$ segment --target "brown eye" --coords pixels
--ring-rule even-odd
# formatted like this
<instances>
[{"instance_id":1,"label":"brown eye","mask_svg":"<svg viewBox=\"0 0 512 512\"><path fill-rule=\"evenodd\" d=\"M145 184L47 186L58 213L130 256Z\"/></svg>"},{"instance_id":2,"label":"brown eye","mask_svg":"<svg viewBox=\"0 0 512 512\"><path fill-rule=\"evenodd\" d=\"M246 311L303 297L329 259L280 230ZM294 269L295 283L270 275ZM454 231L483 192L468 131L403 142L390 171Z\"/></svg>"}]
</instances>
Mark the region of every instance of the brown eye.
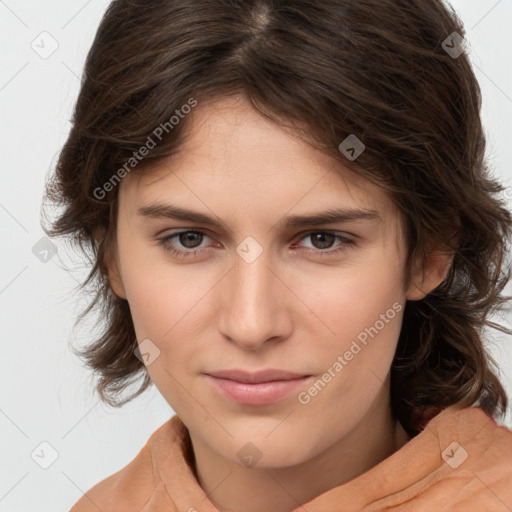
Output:
<instances>
[{"instance_id":1,"label":"brown eye","mask_svg":"<svg viewBox=\"0 0 512 512\"><path fill-rule=\"evenodd\" d=\"M185 231L173 236L178 237L179 243L184 247L188 249L194 249L198 247L201 243L203 239L203 233L196 231Z\"/></svg>"},{"instance_id":2,"label":"brown eye","mask_svg":"<svg viewBox=\"0 0 512 512\"><path fill-rule=\"evenodd\" d=\"M191 230L187 230L166 235L158 239L158 244L162 246L168 253L175 257L184 258L192 257L196 256L199 252L203 252L209 248L201 246L205 238L211 238L201 231Z\"/></svg>"},{"instance_id":3,"label":"brown eye","mask_svg":"<svg viewBox=\"0 0 512 512\"><path fill-rule=\"evenodd\" d=\"M331 248L333 244L337 237L337 236L331 233L325 232L318 232L316 233L312 233L308 235L312 242L314 247L318 249L326 249Z\"/></svg>"},{"instance_id":4,"label":"brown eye","mask_svg":"<svg viewBox=\"0 0 512 512\"><path fill-rule=\"evenodd\" d=\"M355 242L347 237L332 232L324 231L307 232L301 239L301 241L310 239L310 246L298 245L304 251L311 256L316 257L325 258L339 256L342 252L355 247ZM340 242L335 245L336 239Z\"/></svg>"}]
</instances>

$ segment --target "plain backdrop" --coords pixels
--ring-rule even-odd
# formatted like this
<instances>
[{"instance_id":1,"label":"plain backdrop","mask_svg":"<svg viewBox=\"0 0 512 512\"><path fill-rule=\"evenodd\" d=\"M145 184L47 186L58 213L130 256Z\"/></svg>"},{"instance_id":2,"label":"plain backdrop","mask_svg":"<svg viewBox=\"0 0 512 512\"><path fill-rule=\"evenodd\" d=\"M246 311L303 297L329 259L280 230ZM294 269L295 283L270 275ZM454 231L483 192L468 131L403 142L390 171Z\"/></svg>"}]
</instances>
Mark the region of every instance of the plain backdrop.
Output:
<instances>
[{"instance_id":1,"label":"plain backdrop","mask_svg":"<svg viewBox=\"0 0 512 512\"><path fill-rule=\"evenodd\" d=\"M81 361L72 355L68 345L86 343L95 329L94 319L73 329L74 320L84 304L84 298L72 291L86 274L87 268L62 241L54 241L58 253L41 257L43 232L40 225L40 210L44 183L70 128L72 110L79 88L83 64L101 18L108 4L107 0L65 1L0 0L1 62L0 66L1 150L0 224L2 231L2 248L0 255L1 373L0 429L1 435L0 512L65 512L93 485L122 468L133 459L152 433L175 413L154 388L120 409L112 409L102 404L94 393L92 377ZM512 0L457 0L452 2L466 26L469 53L483 92L483 119L488 139L488 156L495 172L508 186L512 184L512 69L510 58L512 47ZM512 396L512 339L493 330L489 335L491 352L501 367L501 376L508 392ZM512 416L509 411L504 423L512 428ZM512 206L512 187L508 194Z\"/></svg>"}]
</instances>

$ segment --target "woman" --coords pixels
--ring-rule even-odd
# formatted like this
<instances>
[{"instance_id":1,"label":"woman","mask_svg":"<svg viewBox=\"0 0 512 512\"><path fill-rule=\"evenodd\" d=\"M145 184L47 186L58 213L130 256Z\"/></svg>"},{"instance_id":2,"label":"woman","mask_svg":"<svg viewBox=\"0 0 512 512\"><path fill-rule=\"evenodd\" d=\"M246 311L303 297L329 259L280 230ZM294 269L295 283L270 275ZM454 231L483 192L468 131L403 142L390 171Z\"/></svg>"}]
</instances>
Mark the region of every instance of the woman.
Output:
<instances>
[{"instance_id":1,"label":"woman","mask_svg":"<svg viewBox=\"0 0 512 512\"><path fill-rule=\"evenodd\" d=\"M454 12L439 0L304 1L163 1L115 0L108 8L89 53L71 130L46 195L66 208L47 231L50 236L69 235L94 257L88 281L98 287L87 313L99 305L104 315L104 332L81 353L91 369L99 373L98 393L106 403L119 407L154 383L176 414L153 434L132 462L85 493L71 511L333 511L508 510L512 505L510 486L512 433L494 421L507 408L507 398L484 349L484 327L491 324L488 316L508 300L501 293L509 277L506 257L511 238L512 216L498 196L503 189L488 173L480 114L480 90L464 50L464 28ZM120 393L141 375L144 379L135 395L121 400Z\"/></svg>"}]
</instances>

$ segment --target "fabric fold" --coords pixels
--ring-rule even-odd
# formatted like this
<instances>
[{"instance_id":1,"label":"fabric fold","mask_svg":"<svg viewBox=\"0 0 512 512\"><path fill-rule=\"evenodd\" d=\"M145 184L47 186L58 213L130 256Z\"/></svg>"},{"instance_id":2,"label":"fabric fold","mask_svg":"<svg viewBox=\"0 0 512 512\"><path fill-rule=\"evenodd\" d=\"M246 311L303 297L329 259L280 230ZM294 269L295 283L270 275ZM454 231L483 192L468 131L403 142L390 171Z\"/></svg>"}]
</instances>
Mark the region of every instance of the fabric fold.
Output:
<instances>
[{"instance_id":1,"label":"fabric fold","mask_svg":"<svg viewBox=\"0 0 512 512\"><path fill-rule=\"evenodd\" d=\"M372 512L388 511L399 512L507 512L512 510L512 431L499 425L479 407L459 408L449 406L428 422L423 430L390 456L366 472L346 483L327 491L306 503L300 504L291 512ZM175 415L154 432L145 445L127 466L94 486L76 503L70 512L214 512L218 511L199 484L196 477L193 450L188 431L179 416Z\"/></svg>"}]
</instances>

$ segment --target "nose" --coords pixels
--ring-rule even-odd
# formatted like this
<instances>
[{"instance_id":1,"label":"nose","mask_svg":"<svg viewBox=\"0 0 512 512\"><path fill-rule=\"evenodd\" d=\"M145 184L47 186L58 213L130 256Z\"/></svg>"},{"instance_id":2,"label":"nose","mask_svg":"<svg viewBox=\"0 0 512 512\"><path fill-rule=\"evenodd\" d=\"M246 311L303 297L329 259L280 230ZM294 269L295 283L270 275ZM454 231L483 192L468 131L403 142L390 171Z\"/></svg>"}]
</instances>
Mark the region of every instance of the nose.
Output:
<instances>
[{"instance_id":1,"label":"nose","mask_svg":"<svg viewBox=\"0 0 512 512\"><path fill-rule=\"evenodd\" d=\"M279 271L273 263L269 251L264 250L262 254L255 260L249 263L236 253L233 269L224 277L220 305L219 328L222 335L245 350L257 350L267 342L282 340L290 335L292 328L292 321L288 307L293 294L279 276Z\"/></svg>"}]
</instances>

